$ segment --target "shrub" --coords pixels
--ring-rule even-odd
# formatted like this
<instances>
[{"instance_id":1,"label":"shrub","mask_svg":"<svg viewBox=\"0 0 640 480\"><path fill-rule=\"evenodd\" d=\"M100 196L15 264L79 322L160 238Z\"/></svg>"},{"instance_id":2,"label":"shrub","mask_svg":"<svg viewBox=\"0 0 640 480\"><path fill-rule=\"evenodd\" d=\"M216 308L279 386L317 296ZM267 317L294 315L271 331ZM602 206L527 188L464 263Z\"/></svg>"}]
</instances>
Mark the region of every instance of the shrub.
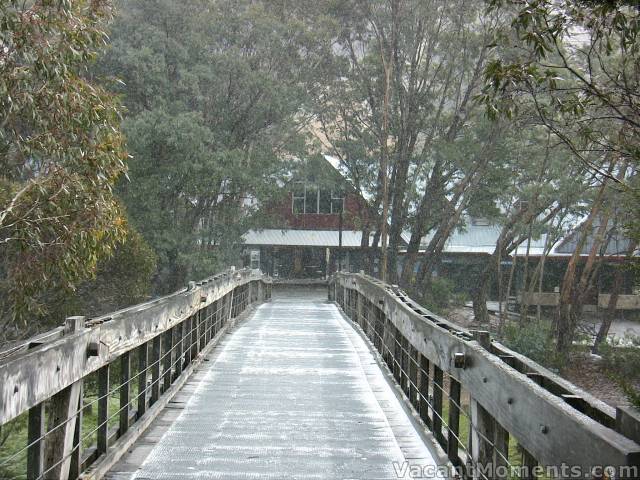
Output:
<instances>
[{"instance_id":1,"label":"shrub","mask_svg":"<svg viewBox=\"0 0 640 480\"><path fill-rule=\"evenodd\" d=\"M550 334L551 326L550 322L542 321L541 322L521 323L509 323L505 326L503 342L506 346L548 368L557 369L559 365L559 361Z\"/></svg>"}]
</instances>

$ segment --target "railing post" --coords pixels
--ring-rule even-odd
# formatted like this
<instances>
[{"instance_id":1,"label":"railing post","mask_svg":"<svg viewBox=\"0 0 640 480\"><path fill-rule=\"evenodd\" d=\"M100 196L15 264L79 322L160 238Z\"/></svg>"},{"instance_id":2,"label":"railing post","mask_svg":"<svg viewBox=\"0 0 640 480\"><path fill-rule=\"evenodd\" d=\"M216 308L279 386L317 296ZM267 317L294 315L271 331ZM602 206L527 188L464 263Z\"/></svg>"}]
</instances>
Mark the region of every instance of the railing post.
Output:
<instances>
[{"instance_id":1,"label":"railing post","mask_svg":"<svg viewBox=\"0 0 640 480\"><path fill-rule=\"evenodd\" d=\"M81 403L82 379L65 388L53 396L49 402L48 431L53 430L47 435L45 443L44 478L68 478L71 462L71 457L74 450L74 437L79 409ZM84 329L85 317L76 316L65 319L64 335L69 335Z\"/></svg>"},{"instance_id":2,"label":"railing post","mask_svg":"<svg viewBox=\"0 0 640 480\"><path fill-rule=\"evenodd\" d=\"M191 317L191 323L190 346L190 362L197 358L198 352L198 339L200 316L199 312L195 312Z\"/></svg>"},{"instance_id":3,"label":"railing post","mask_svg":"<svg viewBox=\"0 0 640 480\"><path fill-rule=\"evenodd\" d=\"M150 404L157 402L160 396L160 370L161 348L161 335L156 335L152 340L151 372L152 374L151 397Z\"/></svg>"},{"instance_id":4,"label":"railing post","mask_svg":"<svg viewBox=\"0 0 640 480\"><path fill-rule=\"evenodd\" d=\"M433 392L433 430L437 440L439 441L441 445L446 441L442 433L443 397L443 386L444 384L443 371L434 363L433 369L434 373L434 377L433 381L434 385Z\"/></svg>"},{"instance_id":5,"label":"railing post","mask_svg":"<svg viewBox=\"0 0 640 480\"><path fill-rule=\"evenodd\" d=\"M171 378L173 359L173 328L169 328L162 336L164 337L164 347L163 370L163 377L162 381L163 385L163 392L165 392L170 388L171 384Z\"/></svg>"},{"instance_id":6,"label":"railing post","mask_svg":"<svg viewBox=\"0 0 640 480\"><path fill-rule=\"evenodd\" d=\"M416 349L410 344L409 351L410 352L409 359L409 394L410 402L417 410L419 407L418 394L417 396L418 388L418 370L419 366L418 361L418 353Z\"/></svg>"},{"instance_id":7,"label":"railing post","mask_svg":"<svg viewBox=\"0 0 640 480\"><path fill-rule=\"evenodd\" d=\"M461 464L459 457L459 435L461 397L461 384L454 378L449 375L449 401L448 424L448 431L447 450L449 460L456 466L460 466Z\"/></svg>"},{"instance_id":8,"label":"railing post","mask_svg":"<svg viewBox=\"0 0 640 480\"><path fill-rule=\"evenodd\" d=\"M120 356L121 364L121 383L119 391L120 400L119 417L119 436L124 435L129 428L130 397L131 361L130 352L125 352Z\"/></svg>"},{"instance_id":9,"label":"railing post","mask_svg":"<svg viewBox=\"0 0 640 480\"><path fill-rule=\"evenodd\" d=\"M110 365L107 364L98 370L98 413L97 420L98 424L97 429L97 450L99 454L105 454L108 449L108 432L109 404L109 381Z\"/></svg>"},{"instance_id":10,"label":"railing post","mask_svg":"<svg viewBox=\"0 0 640 480\"><path fill-rule=\"evenodd\" d=\"M508 433L497 422L475 399L471 398L470 403L470 407L471 413L470 417L471 423L470 432L471 454L473 463L475 467L479 466L483 467L490 464L494 465L494 472L498 472L497 466L507 464L506 459L508 459ZM489 332L476 330L471 332L475 340L486 350L490 350L491 345L491 341ZM495 473L494 478L501 478Z\"/></svg>"},{"instance_id":11,"label":"railing post","mask_svg":"<svg viewBox=\"0 0 640 480\"><path fill-rule=\"evenodd\" d=\"M192 351L191 347L192 333L193 315L187 318L184 322L183 344L184 354L184 366L190 365L191 361L191 357Z\"/></svg>"},{"instance_id":12,"label":"railing post","mask_svg":"<svg viewBox=\"0 0 640 480\"><path fill-rule=\"evenodd\" d=\"M75 423L73 445L74 450L71 455L71 459L69 473L69 480L79 478L82 472L82 441L83 431L82 427L83 421L83 411L84 385L80 385L80 392L78 400L78 408Z\"/></svg>"},{"instance_id":13,"label":"railing post","mask_svg":"<svg viewBox=\"0 0 640 480\"><path fill-rule=\"evenodd\" d=\"M146 413L147 399L147 384L148 374L149 348L149 343L146 342L138 347L138 386L137 409L137 418L139 418Z\"/></svg>"},{"instance_id":14,"label":"railing post","mask_svg":"<svg viewBox=\"0 0 640 480\"><path fill-rule=\"evenodd\" d=\"M538 465L537 460L526 450L522 448L522 466L524 469L525 476L521 478L524 480L536 480L537 476L534 473L535 469Z\"/></svg>"},{"instance_id":15,"label":"railing post","mask_svg":"<svg viewBox=\"0 0 640 480\"><path fill-rule=\"evenodd\" d=\"M219 313L220 304L220 300L219 299L212 303L211 324L211 336L212 340L216 336L217 332L217 328Z\"/></svg>"},{"instance_id":16,"label":"railing post","mask_svg":"<svg viewBox=\"0 0 640 480\"><path fill-rule=\"evenodd\" d=\"M420 416L424 423L430 428L432 424L429 415L429 371L430 367L428 358L420 354L420 399L419 410Z\"/></svg>"},{"instance_id":17,"label":"railing post","mask_svg":"<svg viewBox=\"0 0 640 480\"><path fill-rule=\"evenodd\" d=\"M28 418L28 426L27 445L29 445L27 452L27 480L35 480L41 477L44 470L44 445L45 425L45 420L44 401L29 409Z\"/></svg>"},{"instance_id":18,"label":"railing post","mask_svg":"<svg viewBox=\"0 0 640 480\"><path fill-rule=\"evenodd\" d=\"M176 326L176 359L175 372L174 376L177 378L181 375L183 366L184 358L184 333L186 321L184 320Z\"/></svg>"}]
</instances>

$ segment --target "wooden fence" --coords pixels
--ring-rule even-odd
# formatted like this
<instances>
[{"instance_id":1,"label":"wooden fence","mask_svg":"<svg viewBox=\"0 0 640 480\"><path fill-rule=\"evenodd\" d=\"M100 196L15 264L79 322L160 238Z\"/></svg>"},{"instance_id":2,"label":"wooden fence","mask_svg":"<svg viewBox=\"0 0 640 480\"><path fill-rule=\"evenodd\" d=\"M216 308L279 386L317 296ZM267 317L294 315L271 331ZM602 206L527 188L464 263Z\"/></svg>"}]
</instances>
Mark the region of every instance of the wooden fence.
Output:
<instances>
[{"instance_id":1,"label":"wooden fence","mask_svg":"<svg viewBox=\"0 0 640 480\"><path fill-rule=\"evenodd\" d=\"M634 410L626 408L614 409L527 358L490 339L488 332L464 330L418 305L399 289L362 274L339 273L329 280L329 299L337 302L352 321L358 324L386 363L410 403L453 465L465 476L473 478L534 478L538 475L565 478L580 472L581 478L607 478L603 473L604 467L615 467L615 478L638 478L640 462L640 418Z\"/></svg>"}]
</instances>

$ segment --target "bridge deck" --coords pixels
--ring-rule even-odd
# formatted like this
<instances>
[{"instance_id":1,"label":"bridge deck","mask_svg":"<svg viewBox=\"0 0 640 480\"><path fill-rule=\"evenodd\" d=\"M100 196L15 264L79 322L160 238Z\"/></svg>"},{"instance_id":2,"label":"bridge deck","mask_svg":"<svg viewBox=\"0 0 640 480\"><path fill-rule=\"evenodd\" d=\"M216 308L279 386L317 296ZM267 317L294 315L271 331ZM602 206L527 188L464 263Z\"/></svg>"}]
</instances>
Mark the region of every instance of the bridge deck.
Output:
<instances>
[{"instance_id":1,"label":"bridge deck","mask_svg":"<svg viewBox=\"0 0 640 480\"><path fill-rule=\"evenodd\" d=\"M434 459L364 340L341 315L335 305L328 303L316 293L316 297L287 293L274 296L273 301L262 305L221 342L202 369L186 387L185 393L171 404L167 414L156 422L128 455L107 476L111 479L188 479L192 478L259 479L387 479L398 478L396 471L406 459L411 464L434 465Z\"/></svg>"}]
</instances>

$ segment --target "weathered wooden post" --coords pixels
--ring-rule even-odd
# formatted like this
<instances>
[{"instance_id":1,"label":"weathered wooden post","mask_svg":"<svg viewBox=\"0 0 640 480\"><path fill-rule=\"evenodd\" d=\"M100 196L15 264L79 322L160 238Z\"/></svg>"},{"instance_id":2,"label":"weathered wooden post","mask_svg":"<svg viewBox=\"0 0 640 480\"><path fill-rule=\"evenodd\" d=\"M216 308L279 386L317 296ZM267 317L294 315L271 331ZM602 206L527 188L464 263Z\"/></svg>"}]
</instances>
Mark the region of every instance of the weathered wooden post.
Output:
<instances>
[{"instance_id":1,"label":"weathered wooden post","mask_svg":"<svg viewBox=\"0 0 640 480\"><path fill-rule=\"evenodd\" d=\"M28 418L28 428L27 443L29 446L27 452L27 480L35 480L41 478L44 468L44 451L45 419L44 402L42 402L29 409Z\"/></svg>"},{"instance_id":2,"label":"weathered wooden post","mask_svg":"<svg viewBox=\"0 0 640 480\"><path fill-rule=\"evenodd\" d=\"M151 405L157 402L160 396L160 377L161 345L161 335L156 335L152 340L151 370L152 377L151 394L151 398L150 403Z\"/></svg>"},{"instance_id":3,"label":"weathered wooden post","mask_svg":"<svg viewBox=\"0 0 640 480\"><path fill-rule=\"evenodd\" d=\"M508 468L501 469L497 467L508 465L508 449L509 437L508 433L475 399L471 398L470 403L470 419L472 424L470 430L471 456L475 467L485 467L489 465L493 465L493 478L506 478ZM489 351L491 347L491 339L488 331L473 330L471 333L480 346Z\"/></svg>"},{"instance_id":4,"label":"weathered wooden post","mask_svg":"<svg viewBox=\"0 0 640 480\"><path fill-rule=\"evenodd\" d=\"M121 364L121 383L119 391L120 400L119 417L119 436L124 435L129 428L130 396L131 390L130 386L131 372L131 361L130 352L125 352L120 356Z\"/></svg>"},{"instance_id":5,"label":"weathered wooden post","mask_svg":"<svg viewBox=\"0 0 640 480\"><path fill-rule=\"evenodd\" d=\"M109 387L110 365L107 364L98 370L98 411L97 420L98 424L97 429L97 448L98 454L105 454L108 449L108 438L109 400Z\"/></svg>"},{"instance_id":6,"label":"weathered wooden post","mask_svg":"<svg viewBox=\"0 0 640 480\"><path fill-rule=\"evenodd\" d=\"M434 377L433 382L434 387L433 390L433 430L437 440L442 444L444 443L444 437L442 433L443 397L444 381L443 370L434 363L433 368L433 373Z\"/></svg>"},{"instance_id":7,"label":"weathered wooden post","mask_svg":"<svg viewBox=\"0 0 640 480\"><path fill-rule=\"evenodd\" d=\"M420 416L424 423L431 429L432 424L429 416L429 373L430 365L427 357L420 354L420 397L419 410Z\"/></svg>"},{"instance_id":8,"label":"weathered wooden post","mask_svg":"<svg viewBox=\"0 0 640 480\"><path fill-rule=\"evenodd\" d=\"M461 464L459 456L460 415L461 401L461 385L456 379L449 375L449 400L448 423L448 430L447 451L449 460L456 466L460 466Z\"/></svg>"},{"instance_id":9,"label":"weathered wooden post","mask_svg":"<svg viewBox=\"0 0 640 480\"><path fill-rule=\"evenodd\" d=\"M77 418L81 404L82 379L65 388L52 397L49 404L48 431L52 432L46 435L45 447L44 474L45 478L68 478L71 462L71 454L74 448L74 440ZM78 332L84 328L85 317L75 316L65 319L64 335L71 335Z\"/></svg>"},{"instance_id":10,"label":"weathered wooden post","mask_svg":"<svg viewBox=\"0 0 640 480\"><path fill-rule=\"evenodd\" d=\"M164 337L164 351L163 366L162 391L165 392L170 388L171 384L171 378L173 358L173 353L172 349L173 345L173 329L169 329L161 336Z\"/></svg>"},{"instance_id":11,"label":"weathered wooden post","mask_svg":"<svg viewBox=\"0 0 640 480\"><path fill-rule=\"evenodd\" d=\"M418 410L419 409L418 386L418 374L419 362L418 358L419 354L417 350L410 344L409 369L409 375L410 379L409 386L409 396L411 404Z\"/></svg>"},{"instance_id":12,"label":"weathered wooden post","mask_svg":"<svg viewBox=\"0 0 640 480\"><path fill-rule=\"evenodd\" d=\"M149 343L147 341L138 347L138 386L137 409L137 418L139 418L146 413L147 399L147 380L148 376L147 374L149 355Z\"/></svg>"}]
</instances>

